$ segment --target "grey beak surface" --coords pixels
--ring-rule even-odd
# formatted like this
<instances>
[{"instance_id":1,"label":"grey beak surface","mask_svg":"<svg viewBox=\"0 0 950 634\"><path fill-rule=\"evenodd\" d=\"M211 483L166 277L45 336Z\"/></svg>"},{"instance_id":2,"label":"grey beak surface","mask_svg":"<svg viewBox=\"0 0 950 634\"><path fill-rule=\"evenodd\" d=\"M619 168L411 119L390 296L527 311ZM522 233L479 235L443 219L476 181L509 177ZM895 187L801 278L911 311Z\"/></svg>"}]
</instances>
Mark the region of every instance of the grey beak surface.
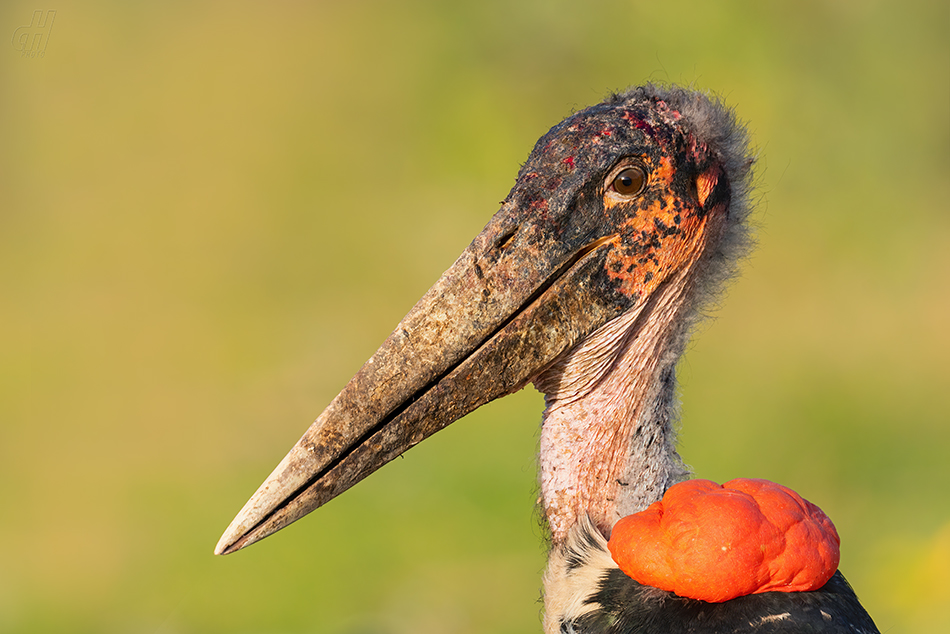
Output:
<instances>
[{"instance_id":1,"label":"grey beak surface","mask_svg":"<svg viewBox=\"0 0 950 634\"><path fill-rule=\"evenodd\" d=\"M425 295L306 432L237 515L216 546L215 554L229 554L272 534L335 497L417 443L485 403L520 389L548 364L605 321L621 312L625 301L605 303L590 282L603 267L606 248L613 236L598 236L575 245L558 242L522 244L510 231L505 207Z\"/></svg>"}]
</instances>

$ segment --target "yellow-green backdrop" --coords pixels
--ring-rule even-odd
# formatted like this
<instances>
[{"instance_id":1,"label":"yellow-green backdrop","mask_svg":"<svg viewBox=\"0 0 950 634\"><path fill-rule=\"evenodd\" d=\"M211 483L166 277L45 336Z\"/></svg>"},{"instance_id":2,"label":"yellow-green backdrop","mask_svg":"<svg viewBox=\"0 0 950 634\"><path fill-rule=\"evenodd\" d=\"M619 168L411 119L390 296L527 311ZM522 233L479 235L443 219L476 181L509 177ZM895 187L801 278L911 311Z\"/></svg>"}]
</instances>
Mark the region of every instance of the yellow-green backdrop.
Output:
<instances>
[{"instance_id":1,"label":"yellow-green backdrop","mask_svg":"<svg viewBox=\"0 0 950 634\"><path fill-rule=\"evenodd\" d=\"M758 152L757 250L679 367L683 405L681 452L701 478L765 477L791 486L830 513L842 536L842 567L883 632L950 632L950 131L950 6L940 1L621 2L617 1L100 2L51 1L47 4L16 1L0 5L0 632L449 634L539 632L539 577L545 557L536 514L535 456L541 397L531 389L475 412L275 538L223 559L210 554L222 530L295 439L496 210L537 137L567 114L628 85L649 81L684 83L722 95L748 123ZM26 55L21 40L35 10L56 11L45 48Z\"/></svg>"}]
</instances>

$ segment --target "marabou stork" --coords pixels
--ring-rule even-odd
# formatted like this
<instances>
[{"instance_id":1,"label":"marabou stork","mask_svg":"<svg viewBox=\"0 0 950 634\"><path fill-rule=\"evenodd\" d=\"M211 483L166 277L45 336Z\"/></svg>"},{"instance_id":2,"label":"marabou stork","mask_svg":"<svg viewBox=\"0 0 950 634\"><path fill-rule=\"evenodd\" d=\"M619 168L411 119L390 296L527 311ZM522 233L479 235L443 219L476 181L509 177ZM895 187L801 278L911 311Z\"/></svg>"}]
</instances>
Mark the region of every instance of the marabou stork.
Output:
<instances>
[{"instance_id":1,"label":"marabou stork","mask_svg":"<svg viewBox=\"0 0 950 634\"><path fill-rule=\"evenodd\" d=\"M682 88L649 85L624 92L568 117L540 138L499 211L322 413L235 518L217 545L216 554L232 553L276 531L322 505L414 445L483 404L533 383L546 396L539 450L542 510L552 539L545 584L545 632L878 632L837 567L837 534L833 534L833 560L823 576L801 587L776 576L776 564L761 554L772 547L754 542L759 569L736 567L726 559L704 559L682 573L718 591L724 570L742 583L765 572L769 582L724 595L694 595L621 569L617 560L641 558L639 554L612 553L621 518L661 517L665 493L692 481L674 446L675 366L703 307L731 275L746 246L752 161L744 129L731 111L716 100ZM741 533L746 516L728 511L717 519L703 515L688 530L711 530L716 549L723 543L719 523L738 522ZM813 509L825 527L831 524L819 510L786 489L794 511ZM821 540L808 530L796 548L818 551ZM792 550L791 539L779 529L777 549ZM636 528L624 538L635 546L642 537ZM681 540L665 556L678 557ZM788 525L805 526L798 515Z\"/></svg>"}]
</instances>

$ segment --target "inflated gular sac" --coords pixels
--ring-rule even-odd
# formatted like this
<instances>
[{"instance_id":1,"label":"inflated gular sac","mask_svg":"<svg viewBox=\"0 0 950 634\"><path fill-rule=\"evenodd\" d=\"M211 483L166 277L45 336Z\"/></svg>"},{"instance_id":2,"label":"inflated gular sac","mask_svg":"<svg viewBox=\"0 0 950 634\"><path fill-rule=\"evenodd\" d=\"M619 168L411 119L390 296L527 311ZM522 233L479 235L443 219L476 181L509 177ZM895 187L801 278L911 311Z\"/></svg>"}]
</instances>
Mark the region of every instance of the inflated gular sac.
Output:
<instances>
[{"instance_id":1,"label":"inflated gular sac","mask_svg":"<svg viewBox=\"0 0 950 634\"><path fill-rule=\"evenodd\" d=\"M786 487L762 479L736 479L722 485L706 480L697 479L682 482L669 488L662 499L641 512L622 518L612 529L609 547L613 559L626 574L641 583L673 592L680 596L712 602L721 602L751 594L776 591L791 592L817 590L830 579L838 567L840 540L830 519L816 506Z\"/></svg>"}]
</instances>

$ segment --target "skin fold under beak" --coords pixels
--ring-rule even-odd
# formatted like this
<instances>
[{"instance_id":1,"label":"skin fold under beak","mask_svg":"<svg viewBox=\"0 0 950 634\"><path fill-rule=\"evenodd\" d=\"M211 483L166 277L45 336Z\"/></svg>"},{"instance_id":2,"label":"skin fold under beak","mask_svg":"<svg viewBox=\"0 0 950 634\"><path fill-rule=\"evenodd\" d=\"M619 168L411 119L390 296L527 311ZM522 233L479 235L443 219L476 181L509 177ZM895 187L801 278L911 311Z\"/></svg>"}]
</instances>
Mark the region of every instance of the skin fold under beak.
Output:
<instances>
[{"instance_id":1,"label":"skin fold under beak","mask_svg":"<svg viewBox=\"0 0 950 634\"><path fill-rule=\"evenodd\" d=\"M554 237L542 227L522 220L525 216L516 203L508 201L460 257L411 310L381 346L321 414L234 519L216 546L215 554L229 554L270 535L332 499L414 445L487 402L519 390L560 355L630 306L631 298L615 291L604 271L607 253L618 237L590 222Z\"/></svg>"}]
</instances>

